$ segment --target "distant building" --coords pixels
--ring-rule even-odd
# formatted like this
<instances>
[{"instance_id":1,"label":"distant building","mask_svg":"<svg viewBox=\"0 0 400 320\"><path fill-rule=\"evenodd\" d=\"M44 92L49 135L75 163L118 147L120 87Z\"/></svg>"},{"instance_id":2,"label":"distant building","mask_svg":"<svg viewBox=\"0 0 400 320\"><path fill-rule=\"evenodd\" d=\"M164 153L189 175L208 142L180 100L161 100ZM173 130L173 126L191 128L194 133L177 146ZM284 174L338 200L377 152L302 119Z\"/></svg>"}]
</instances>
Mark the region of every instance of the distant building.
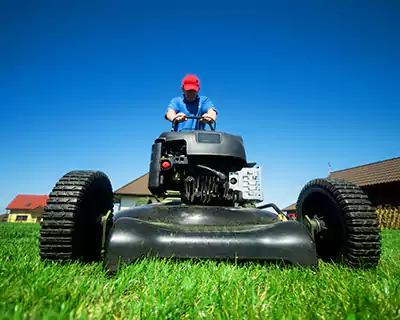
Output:
<instances>
[{"instance_id":1,"label":"distant building","mask_svg":"<svg viewBox=\"0 0 400 320\"><path fill-rule=\"evenodd\" d=\"M47 195L30 195L20 194L16 196L6 208L8 216L8 222L34 223L40 223L44 212L44 208L46 205L48 197Z\"/></svg>"},{"instance_id":2,"label":"distant building","mask_svg":"<svg viewBox=\"0 0 400 320\"><path fill-rule=\"evenodd\" d=\"M0 222L8 222L8 217L10 216L6 213L2 214L0 214Z\"/></svg>"},{"instance_id":3,"label":"distant building","mask_svg":"<svg viewBox=\"0 0 400 320\"><path fill-rule=\"evenodd\" d=\"M289 216L297 217L296 216L296 203L293 204L287 207L282 210L284 212Z\"/></svg>"},{"instance_id":4,"label":"distant building","mask_svg":"<svg viewBox=\"0 0 400 320\"><path fill-rule=\"evenodd\" d=\"M354 167L347 169L335 171L331 172L328 178L337 179L343 179L354 183L360 187L367 195L373 206L385 205L400 206L400 157L384 160ZM289 213L296 213L296 203L294 203L282 210L283 211Z\"/></svg>"},{"instance_id":5,"label":"distant building","mask_svg":"<svg viewBox=\"0 0 400 320\"><path fill-rule=\"evenodd\" d=\"M138 204L144 200L151 201L155 201L155 198L148 188L149 177L149 173L147 173L132 181L118 189L114 193L114 201L117 205L117 210L122 210L137 206Z\"/></svg>"},{"instance_id":6,"label":"distant building","mask_svg":"<svg viewBox=\"0 0 400 320\"><path fill-rule=\"evenodd\" d=\"M327 178L339 178L347 180L356 184L366 193L374 206L389 204L395 206L400 206L400 157L390 159L332 172ZM138 203L144 199L148 201L155 201L154 195L149 191L148 187L149 173L147 173L125 185L114 192L114 200L119 210L135 207ZM292 215L296 215L296 202L281 210L287 214Z\"/></svg>"}]
</instances>

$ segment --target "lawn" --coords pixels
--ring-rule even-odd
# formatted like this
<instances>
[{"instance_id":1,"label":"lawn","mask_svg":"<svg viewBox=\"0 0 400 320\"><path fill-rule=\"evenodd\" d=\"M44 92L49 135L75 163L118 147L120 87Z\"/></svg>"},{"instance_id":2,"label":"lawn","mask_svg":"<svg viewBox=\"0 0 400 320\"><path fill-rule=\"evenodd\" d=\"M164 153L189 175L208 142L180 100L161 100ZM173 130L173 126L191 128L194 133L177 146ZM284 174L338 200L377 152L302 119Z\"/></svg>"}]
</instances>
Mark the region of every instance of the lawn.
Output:
<instances>
[{"instance_id":1,"label":"lawn","mask_svg":"<svg viewBox=\"0 0 400 320\"><path fill-rule=\"evenodd\" d=\"M352 270L322 263L317 270L256 265L258 264L237 265L230 263L148 260L126 267L113 277L105 273L99 264L86 265L70 264L45 264L40 261L38 251L39 225L32 225L0 223L0 319L7 319L156 319L191 319L195 318L222 319L400 319L400 231L384 230L382 259L377 270Z\"/></svg>"}]
</instances>

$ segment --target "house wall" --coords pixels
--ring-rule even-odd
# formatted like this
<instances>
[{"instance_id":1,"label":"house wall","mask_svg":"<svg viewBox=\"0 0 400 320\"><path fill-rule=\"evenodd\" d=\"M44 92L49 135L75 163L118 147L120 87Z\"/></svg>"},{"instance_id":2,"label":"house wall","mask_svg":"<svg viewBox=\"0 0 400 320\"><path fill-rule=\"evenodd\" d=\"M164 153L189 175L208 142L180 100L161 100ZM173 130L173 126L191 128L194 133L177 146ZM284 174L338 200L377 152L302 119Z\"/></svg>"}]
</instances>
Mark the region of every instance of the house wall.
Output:
<instances>
[{"instance_id":1,"label":"house wall","mask_svg":"<svg viewBox=\"0 0 400 320\"><path fill-rule=\"evenodd\" d=\"M389 205L400 206L400 182L392 182L394 183L381 184L362 188L367 195L374 206L383 205Z\"/></svg>"},{"instance_id":2,"label":"house wall","mask_svg":"<svg viewBox=\"0 0 400 320\"><path fill-rule=\"evenodd\" d=\"M132 207L135 207L137 200L141 197L135 196L121 196L120 201L120 206L119 210L123 210L128 209Z\"/></svg>"},{"instance_id":3,"label":"house wall","mask_svg":"<svg viewBox=\"0 0 400 320\"><path fill-rule=\"evenodd\" d=\"M10 210L10 212L8 218L8 222L23 223L39 223L41 220L44 210L43 208L38 208L40 209L26 211L24 210Z\"/></svg>"},{"instance_id":4,"label":"house wall","mask_svg":"<svg viewBox=\"0 0 400 320\"><path fill-rule=\"evenodd\" d=\"M392 183L388 183L370 186L366 186L360 187L367 195L373 206L385 205L400 206L400 182L394 182ZM286 213L288 214L292 213L296 214L296 210L287 210Z\"/></svg>"},{"instance_id":5,"label":"house wall","mask_svg":"<svg viewBox=\"0 0 400 320\"><path fill-rule=\"evenodd\" d=\"M123 210L128 209L134 207L138 205L138 200L144 198L144 199L148 198L152 200L152 201L156 200L151 197L132 196L120 196L120 201L119 210Z\"/></svg>"}]
</instances>

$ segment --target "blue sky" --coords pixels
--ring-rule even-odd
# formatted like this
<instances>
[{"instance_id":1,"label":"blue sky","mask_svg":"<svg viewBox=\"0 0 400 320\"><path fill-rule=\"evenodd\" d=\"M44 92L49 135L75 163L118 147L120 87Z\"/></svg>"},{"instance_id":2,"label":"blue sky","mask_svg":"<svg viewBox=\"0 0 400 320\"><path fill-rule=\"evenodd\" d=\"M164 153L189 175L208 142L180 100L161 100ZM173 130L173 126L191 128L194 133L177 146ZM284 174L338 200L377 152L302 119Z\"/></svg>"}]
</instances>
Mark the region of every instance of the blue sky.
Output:
<instances>
[{"instance_id":1,"label":"blue sky","mask_svg":"<svg viewBox=\"0 0 400 320\"><path fill-rule=\"evenodd\" d=\"M180 94L180 80L188 73L198 74L202 83L201 93L208 96L219 109L218 130L242 135L245 141L249 161L255 161L263 167L264 191L265 200L274 202L283 207L295 201L301 188L308 180L328 175L328 161L335 170L400 156L399 136L400 38L400 3L396 1L249 1L237 3L205 0L201 2L172 1L148 4L126 1L2 1L0 8L0 101L2 120L0 147L0 212L18 193L47 194L63 174L75 169L98 169L107 173L116 189L147 172L152 142L160 132L169 130L170 124L162 118L170 99Z\"/></svg>"}]
</instances>

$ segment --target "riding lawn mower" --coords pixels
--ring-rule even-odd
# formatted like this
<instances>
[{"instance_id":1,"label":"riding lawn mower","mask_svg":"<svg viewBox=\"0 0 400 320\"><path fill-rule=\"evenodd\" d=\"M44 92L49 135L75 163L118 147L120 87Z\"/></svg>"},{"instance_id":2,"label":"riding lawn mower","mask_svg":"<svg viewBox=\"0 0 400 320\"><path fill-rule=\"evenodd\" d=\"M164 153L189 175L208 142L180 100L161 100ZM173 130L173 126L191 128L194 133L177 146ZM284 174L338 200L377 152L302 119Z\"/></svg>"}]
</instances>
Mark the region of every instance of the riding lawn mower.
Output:
<instances>
[{"instance_id":1,"label":"riding lawn mower","mask_svg":"<svg viewBox=\"0 0 400 320\"><path fill-rule=\"evenodd\" d=\"M311 180L301 190L296 203L296 218L286 215L273 203L263 204L262 179L262 168L247 160L242 136L216 131L215 124L210 124L211 130L199 130L177 132L175 122L171 131L162 133L152 144L148 188L158 201L144 205L114 212L113 190L109 179L103 172L86 170L72 171L64 175L55 185L49 197L41 225L40 238L40 255L42 260L63 261L103 261L109 270L116 271L122 265L147 257L169 258L283 262L303 267L317 266L319 260L345 264L354 267L375 267L380 260L381 244L377 216L366 194L353 182L324 178Z\"/></svg>"}]
</instances>

